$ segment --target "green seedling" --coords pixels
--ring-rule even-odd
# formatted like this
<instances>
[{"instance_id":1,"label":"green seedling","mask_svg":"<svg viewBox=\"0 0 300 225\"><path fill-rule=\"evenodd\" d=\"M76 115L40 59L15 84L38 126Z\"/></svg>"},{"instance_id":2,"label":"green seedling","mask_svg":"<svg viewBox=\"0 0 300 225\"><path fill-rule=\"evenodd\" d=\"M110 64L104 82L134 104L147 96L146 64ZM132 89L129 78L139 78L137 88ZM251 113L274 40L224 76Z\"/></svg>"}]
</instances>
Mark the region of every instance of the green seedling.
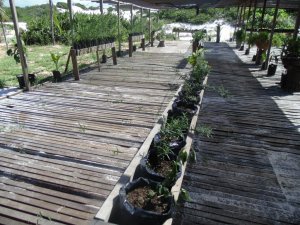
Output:
<instances>
[{"instance_id":1,"label":"green seedling","mask_svg":"<svg viewBox=\"0 0 300 225\"><path fill-rule=\"evenodd\" d=\"M202 124L204 125L201 125L197 127L196 126L195 132L200 135L204 137L211 138L212 138L213 134L213 132L212 128L208 125Z\"/></svg>"}]
</instances>

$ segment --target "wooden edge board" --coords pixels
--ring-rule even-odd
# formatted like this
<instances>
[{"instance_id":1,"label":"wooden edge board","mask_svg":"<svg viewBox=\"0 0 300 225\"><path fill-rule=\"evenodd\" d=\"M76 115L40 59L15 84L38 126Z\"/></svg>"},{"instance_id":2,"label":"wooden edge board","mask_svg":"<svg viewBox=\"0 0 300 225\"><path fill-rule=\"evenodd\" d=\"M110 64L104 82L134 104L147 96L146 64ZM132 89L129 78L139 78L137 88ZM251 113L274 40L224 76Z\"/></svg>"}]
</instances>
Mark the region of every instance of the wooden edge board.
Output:
<instances>
[{"instance_id":1,"label":"wooden edge board","mask_svg":"<svg viewBox=\"0 0 300 225\"><path fill-rule=\"evenodd\" d=\"M122 176L120 178L118 182L113 189L108 197L105 201L100 209L96 215L95 218L103 221L108 222L109 219L113 208L114 200L118 197L121 187L125 185L127 182L131 181L138 166L142 157L146 155L149 149L151 144L154 137L160 130L162 125L162 121L158 120L154 126L150 133L134 157ZM163 113L162 114L161 118L167 117L168 113L169 110L172 109L172 105L174 102L178 94L181 90L183 85L181 85Z\"/></svg>"},{"instance_id":2,"label":"wooden edge board","mask_svg":"<svg viewBox=\"0 0 300 225\"><path fill-rule=\"evenodd\" d=\"M189 157L190 155L190 151L192 146L194 131L196 127L197 122L200 111L201 106L205 88L203 88L200 93L199 95L200 97L200 101L197 107L198 108L196 113L193 117L191 122L189 132L187 136L186 143L184 149L187 153ZM171 191L174 197L175 201L176 202L177 202L180 192L187 165L188 161L183 165L182 166L182 172L180 177L176 182ZM171 218L166 221L165 222L163 225L172 225L173 219L174 218ZM205 86L207 82L208 78L208 76L206 76L203 82L203 86Z\"/></svg>"},{"instance_id":3,"label":"wooden edge board","mask_svg":"<svg viewBox=\"0 0 300 225\"><path fill-rule=\"evenodd\" d=\"M20 90L13 92L10 94L9 93L5 95L0 97L0 101L1 100L14 96L18 94L23 93L23 90Z\"/></svg>"}]
</instances>

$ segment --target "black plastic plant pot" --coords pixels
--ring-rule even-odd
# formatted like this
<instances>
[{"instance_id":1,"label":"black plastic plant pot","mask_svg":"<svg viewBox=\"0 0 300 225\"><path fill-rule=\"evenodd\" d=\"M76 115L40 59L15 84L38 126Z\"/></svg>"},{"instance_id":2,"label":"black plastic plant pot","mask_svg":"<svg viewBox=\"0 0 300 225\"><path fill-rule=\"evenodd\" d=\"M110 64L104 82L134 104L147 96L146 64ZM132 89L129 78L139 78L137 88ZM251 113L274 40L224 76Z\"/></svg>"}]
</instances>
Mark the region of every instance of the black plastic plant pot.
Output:
<instances>
[{"instance_id":1,"label":"black plastic plant pot","mask_svg":"<svg viewBox=\"0 0 300 225\"><path fill-rule=\"evenodd\" d=\"M160 41L159 42L159 43L157 47L165 47L165 42L166 41L162 40Z\"/></svg>"},{"instance_id":2,"label":"black plastic plant pot","mask_svg":"<svg viewBox=\"0 0 300 225\"><path fill-rule=\"evenodd\" d=\"M144 178L150 179L157 182L161 182L165 181L166 177L159 174L149 167L149 164L152 163L156 163L160 160L162 160L158 158L155 152L150 150L149 154L148 154L141 160L140 165L140 175ZM182 168L181 163L178 169L178 173L176 175L175 179L171 181L168 185L169 188L171 189L171 188L179 178L181 176L182 172ZM162 161L169 161L176 160L176 155L174 154L169 154L169 159L166 159Z\"/></svg>"},{"instance_id":3,"label":"black plastic plant pot","mask_svg":"<svg viewBox=\"0 0 300 225\"><path fill-rule=\"evenodd\" d=\"M242 45L239 50L240 51L244 51L244 45Z\"/></svg>"},{"instance_id":4,"label":"black plastic plant pot","mask_svg":"<svg viewBox=\"0 0 300 225\"><path fill-rule=\"evenodd\" d=\"M198 109L196 105L192 103L188 103L178 100L180 101L175 101L172 106L172 110L174 113L183 114L187 114L191 116L195 115Z\"/></svg>"},{"instance_id":5,"label":"black plastic plant pot","mask_svg":"<svg viewBox=\"0 0 300 225\"><path fill-rule=\"evenodd\" d=\"M267 76L271 76L275 75L277 69L277 65L275 64L270 64L268 68Z\"/></svg>"},{"instance_id":6,"label":"black plastic plant pot","mask_svg":"<svg viewBox=\"0 0 300 225\"><path fill-rule=\"evenodd\" d=\"M102 56L102 60L101 63L106 63L107 61L107 55L103 54Z\"/></svg>"},{"instance_id":7,"label":"black plastic plant pot","mask_svg":"<svg viewBox=\"0 0 300 225\"><path fill-rule=\"evenodd\" d=\"M179 151L186 145L186 140L187 134L185 134L184 137L183 137L176 139L173 140L169 142L169 146L172 151L175 155L178 155ZM158 132L155 136L151 145L151 149L152 148L161 141L161 134L159 133Z\"/></svg>"},{"instance_id":8,"label":"black plastic plant pot","mask_svg":"<svg viewBox=\"0 0 300 225\"><path fill-rule=\"evenodd\" d=\"M137 46L135 45L133 45L133 51L135 52L137 50Z\"/></svg>"},{"instance_id":9,"label":"black plastic plant pot","mask_svg":"<svg viewBox=\"0 0 300 225\"><path fill-rule=\"evenodd\" d=\"M245 51L245 55L249 55L250 53L250 49L248 47Z\"/></svg>"},{"instance_id":10,"label":"black plastic plant pot","mask_svg":"<svg viewBox=\"0 0 300 225\"><path fill-rule=\"evenodd\" d=\"M52 73L53 73L53 77L55 81L61 81L62 77L62 73L61 75L60 71L53 70Z\"/></svg>"},{"instance_id":11,"label":"black plastic plant pot","mask_svg":"<svg viewBox=\"0 0 300 225\"><path fill-rule=\"evenodd\" d=\"M135 207L129 202L127 198L127 194L136 189L136 188L148 186L155 190L158 187L159 183L143 178L138 179L133 181L127 184L121 188L119 193L120 203L120 208L122 211L122 215L126 220L126 224L135 225L160 225L164 223L167 219L171 218L172 214L174 210L175 203L174 202L174 198L171 196L166 199L166 203L169 205L166 211L162 213L158 213L153 211L143 210L145 209Z\"/></svg>"},{"instance_id":12,"label":"black plastic plant pot","mask_svg":"<svg viewBox=\"0 0 300 225\"><path fill-rule=\"evenodd\" d=\"M254 63L256 60L256 55L253 55L252 60Z\"/></svg>"},{"instance_id":13,"label":"black plastic plant pot","mask_svg":"<svg viewBox=\"0 0 300 225\"><path fill-rule=\"evenodd\" d=\"M19 84L19 88L22 89L25 87L25 82L24 75L22 74L20 75L18 75L16 76ZM35 74L28 74L29 81L32 86L34 84L36 80L36 78Z\"/></svg>"}]
</instances>

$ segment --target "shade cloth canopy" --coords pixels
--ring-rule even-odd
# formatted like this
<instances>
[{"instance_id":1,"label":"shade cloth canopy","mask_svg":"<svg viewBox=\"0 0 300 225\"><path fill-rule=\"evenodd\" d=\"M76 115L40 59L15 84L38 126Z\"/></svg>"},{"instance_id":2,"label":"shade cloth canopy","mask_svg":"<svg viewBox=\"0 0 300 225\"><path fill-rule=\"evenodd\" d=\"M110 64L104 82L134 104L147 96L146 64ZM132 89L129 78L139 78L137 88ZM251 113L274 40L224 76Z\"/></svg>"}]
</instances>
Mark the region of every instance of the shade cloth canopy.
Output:
<instances>
[{"instance_id":1,"label":"shade cloth canopy","mask_svg":"<svg viewBox=\"0 0 300 225\"><path fill-rule=\"evenodd\" d=\"M173 8L196 7L217 7L221 8L233 6L238 6L242 4L244 5L244 4L248 5L250 4L250 0L123 0L119 2L121 2L133 4L141 7L148 8L153 8L157 9L166 8ZM280 8L293 9L298 9L300 4L300 0L282 0L280 4ZM276 0L267 0L267 7L275 7L276 5ZM264 0L257 0L258 4L258 7L262 7L263 5ZM113 0L109 0L108 1L104 1L105 3L109 3L118 2Z\"/></svg>"}]
</instances>

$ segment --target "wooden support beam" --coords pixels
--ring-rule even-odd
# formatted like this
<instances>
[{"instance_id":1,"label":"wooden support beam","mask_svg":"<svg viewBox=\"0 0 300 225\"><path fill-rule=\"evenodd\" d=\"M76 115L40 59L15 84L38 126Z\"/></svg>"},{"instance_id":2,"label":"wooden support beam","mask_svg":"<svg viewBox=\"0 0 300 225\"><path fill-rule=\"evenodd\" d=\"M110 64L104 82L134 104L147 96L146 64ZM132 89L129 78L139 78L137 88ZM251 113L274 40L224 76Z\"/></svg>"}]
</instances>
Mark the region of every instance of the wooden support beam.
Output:
<instances>
[{"instance_id":1,"label":"wooden support beam","mask_svg":"<svg viewBox=\"0 0 300 225\"><path fill-rule=\"evenodd\" d=\"M100 0L99 4L100 2L100 12L102 16L104 14L103 7L103 0Z\"/></svg>"},{"instance_id":2,"label":"wooden support beam","mask_svg":"<svg viewBox=\"0 0 300 225\"><path fill-rule=\"evenodd\" d=\"M72 48L71 47L70 53L72 61L73 68L73 72L74 78L75 80L79 80L80 79L79 74L77 59L76 50Z\"/></svg>"},{"instance_id":3,"label":"wooden support beam","mask_svg":"<svg viewBox=\"0 0 300 225\"><path fill-rule=\"evenodd\" d=\"M263 7L262 16L261 14L261 19L260 28L262 29L263 28L264 16L265 18L266 4L267 0L264 0Z\"/></svg>"},{"instance_id":4,"label":"wooden support beam","mask_svg":"<svg viewBox=\"0 0 300 225\"><path fill-rule=\"evenodd\" d=\"M141 13L140 17L141 21L141 27L142 25L141 30L143 34L144 32L144 28L142 23L143 19L143 8L140 9L140 15Z\"/></svg>"},{"instance_id":5,"label":"wooden support beam","mask_svg":"<svg viewBox=\"0 0 300 225\"><path fill-rule=\"evenodd\" d=\"M257 6L257 0L255 0L254 5L254 7L252 17L251 27L250 36L249 36L251 39L253 32L255 19ZM250 44L248 46L249 52L250 54L250 46L251 48Z\"/></svg>"},{"instance_id":6,"label":"wooden support beam","mask_svg":"<svg viewBox=\"0 0 300 225\"><path fill-rule=\"evenodd\" d=\"M133 4L131 4L130 13L130 17L131 27L131 31L133 28Z\"/></svg>"},{"instance_id":7,"label":"wooden support beam","mask_svg":"<svg viewBox=\"0 0 300 225\"><path fill-rule=\"evenodd\" d=\"M145 51L145 39L144 37L141 41L141 46L143 51Z\"/></svg>"},{"instance_id":8,"label":"wooden support beam","mask_svg":"<svg viewBox=\"0 0 300 225\"><path fill-rule=\"evenodd\" d=\"M28 74L28 68L26 60L23 49L23 45L21 39L21 37L19 29L18 20L15 3L14 0L9 0L11 10L14 26L15 34L17 42L18 51L19 51L20 58L22 69L23 74L25 83L25 91L30 91L30 84Z\"/></svg>"},{"instance_id":9,"label":"wooden support beam","mask_svg":"<svg viewBox=\"0 0 300 225\"><path fill-rule=\"evenodd\" d=\"M120 25L120 1L118 1L117 7L118 21L118 50L120 54L121 52L121 40Z\"/></svg>"},{"instance_id":10,"label":"wooden support beam","mask_svg":"<svg viewBox=\"0 0 300 225\"><path fill-rule=\"evenodd\" d=\"M52 40L52 44L55 45L55 41L54 30L54 26L53 11L53 1L51 0L49 0L50 14L50 24L51 32Z\"/></svg>"},{"instance_id":11,"label":"wooden support beam","mask_svg":"<svg viewBox=\"0 0 300 225\"><path fill-rule=\"evenodd\" d=\"M298 34L300 23L300 4L299 6L298 13L295 25L294 33L293 34L293 39L296 40Z\"/></svg>"},{"instance_id":12,"label":"wooden support beam","mask_svg":"<svg viewBox=\"0 0 300 225\"><path fill-rule=\"evenodd\" d=\"M240 6L239 4L237 10L237 14L236 19L237 17L236 22L234 30L234 32L233 41L235 38L235 34L237 29L239 16Z\"/></svg>"},{"instance_id":13,"label":"wooden support beam","mask_svg":"<svg viewBox=\"0 0 300 225\"><path fill-rule=\"evenodd\" d=\"M74 34L73 19L72 4L72 0L68 0L67 4L68 2L69 16L69 17L71 29L71 35L72 45L73 47L74 38Z\"/></svg>"},{"instance_id":14,"label":"wooden support beam","mask_svg":"<svg viewBox=\"0 0 300 225\"><path fill-rule=\"evenodd\" d=\"M276 22L278 14L279 7L280 3L280 0L277 0L276 2L276 6L273 18L273 21L271 33L269 43L268 52L267 50L267 55L264 68L262 69L267 69L269 64L270 54L271 49L272 45L272 41L274 33L274 30L276 26Z\"/></svg>"},{"instance_id":15,"label":"wooden support beam","mask_svg":"<svg viewBox=\"0 0 300 225\"><path fill-rule=\"evenodd\" d=\"M151 17L151 9L149 9L149 42L151 47L153 47L152 37L151 39L152 36L151 33L152 28Z\"/></svg>"},{"instance_id":16,"label":"wooden support beam","mask_svg":"<svg viewBox=\"0 0 300 225\"><path fill-rule=\"evenodd\" d=\"M242 4L241 6L239 16L238 26L242 25L241 24L242 16L244 6Z\"/></svg>"},{"instance_id":17,"label":"wooden support beam","mask_svg":"<svg viewBox=\"0 0 300 225\"><path fill-rule=\"evenodd\" d=\"M116 51L115 47L112 47L111 49L112 53L113 63L115 65L117 65L117 58Z\"/></svg>"},{"instance_id":18,"label":"wooden support beam","mask_svg":"<svg viewBox=\"0 0 300 225\"><path fill-rule=\"evenodd\" d=\"M129 57L132 57L133 49L133 43L132 36L129 36L128 40L129 44Z\"/></svg>"}]
</instances>

